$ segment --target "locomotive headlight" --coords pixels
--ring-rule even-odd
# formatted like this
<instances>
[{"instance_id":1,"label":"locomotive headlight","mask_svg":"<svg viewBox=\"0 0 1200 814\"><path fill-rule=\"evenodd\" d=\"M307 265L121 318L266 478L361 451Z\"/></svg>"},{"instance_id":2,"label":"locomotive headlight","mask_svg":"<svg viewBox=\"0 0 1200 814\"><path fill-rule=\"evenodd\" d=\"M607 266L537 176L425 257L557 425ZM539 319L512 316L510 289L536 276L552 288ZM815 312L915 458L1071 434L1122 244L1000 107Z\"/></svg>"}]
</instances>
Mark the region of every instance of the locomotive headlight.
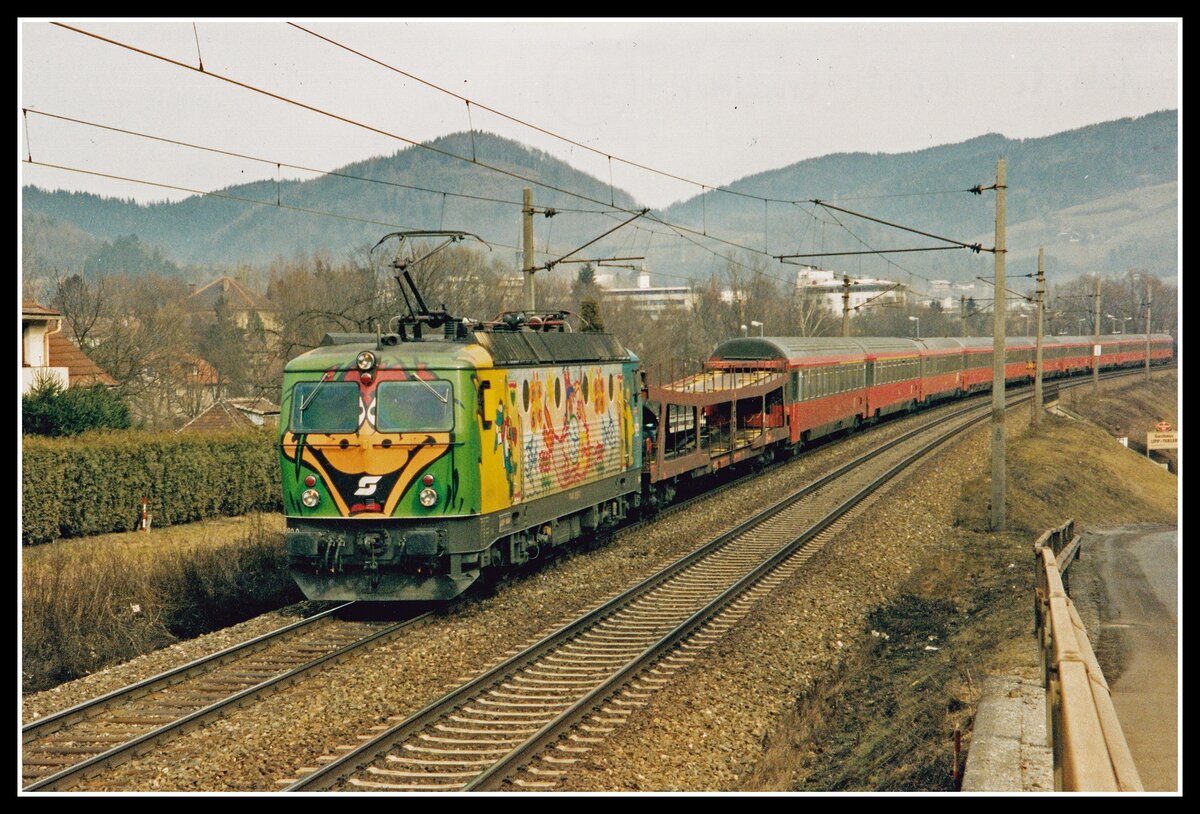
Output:
<instances>
[{"instance_id":1,"label":"locomotive headlight","mask_svg":"<svg viewBox=\"0 0 1200 814\"><path fill-rule=\"evenodd\" d=\"M301 496L301 501L303 505L309 508L315 508L320 502L320 493L314 489L306 489Z\"/></svg>"},{"instance_id":2,"label":"locomotive headlight","mask_svg":"<svg viewBox=\"0 0 1200 814\"><path fill-rule=\"evenodd\" d=\"M429 508L434 506L437 502L439 497L437 491L428 487L421 490L419 494L419 500L422 506Z\"/></svg>"},{"instance_id":3,"label":"locomotive headlight","mask_svg":"<svg viewBox=\"0 0 1200 814\"><path fill-rule=\"evenodd\" d=\"M369 351L362 351L356 356L355 364L358 370L365 372L370 370L375 366L376 362L374 354Z\"/></svg>"}]
</instances>

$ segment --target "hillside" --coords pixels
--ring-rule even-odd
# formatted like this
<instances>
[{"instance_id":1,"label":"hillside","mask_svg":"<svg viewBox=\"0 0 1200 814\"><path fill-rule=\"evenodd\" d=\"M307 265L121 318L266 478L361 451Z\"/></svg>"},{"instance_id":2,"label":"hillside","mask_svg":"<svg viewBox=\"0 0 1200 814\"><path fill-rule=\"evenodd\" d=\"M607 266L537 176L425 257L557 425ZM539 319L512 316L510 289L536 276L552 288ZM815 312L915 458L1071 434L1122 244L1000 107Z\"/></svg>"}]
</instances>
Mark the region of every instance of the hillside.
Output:
<instances>
[{"instance_id":1,"label":"hillside","mask_svg":"<svg viewBox=\"0 0 1200 814\"><path fill-rule=\"evenodd\" d=\"M997 157L1007 159L1009 264L1029 264L1043 245L1059 273L1072 276L1083 272L1120 273L1133 266L1174 278L1178 263L1178 113L1166 110L1147 116L1098 124L1043 138L1016 140L992 133L959 143L902 154L834 154L733 181L730 190L791 201L817 198L927 231L990 246L994 241L995 195L974 196L962 190L993 182ZM36 273L68 234L106 241L134 233L179 264L263 264L275 258L322 250L339 259L372 244L387 227L468 229L497 244L516 245L520 217L516 206L408 189L405 185L519 202L525 182L414 146L390 155L356 163L315 180L253 183L221 190L220 195L142 206L129 201L27 187L23 191L27 273ZM773 204L712 191L668 207L663 219L774 254L928 246L934 241L806 204ZM623 207L635 206L632 196L545 154L491 134L457 133L430 142L433 147L481 161ZM712 253L670 233L667 227L646 223L660 237L623 230L592 249L597 255L636 247L653 272L702 278L724 266ZM990 269L990 259L956 251L894 256L890 263L877 257L817 258L809 263L903 279L905 270L926 278L969 279ZM561 211L552 221L536 220L537 241L565 252L615 225L613 217L595 213L599 206L543 188L535 189L536 205L592 212ZM492 258L511 263L514 249L498 248ZM346 219L316 216L298 209L333 213ZM771 274L789 276L770 259ZM736 251L725 245L708 244L716 252Z\"/></svg>"}]
</instances>

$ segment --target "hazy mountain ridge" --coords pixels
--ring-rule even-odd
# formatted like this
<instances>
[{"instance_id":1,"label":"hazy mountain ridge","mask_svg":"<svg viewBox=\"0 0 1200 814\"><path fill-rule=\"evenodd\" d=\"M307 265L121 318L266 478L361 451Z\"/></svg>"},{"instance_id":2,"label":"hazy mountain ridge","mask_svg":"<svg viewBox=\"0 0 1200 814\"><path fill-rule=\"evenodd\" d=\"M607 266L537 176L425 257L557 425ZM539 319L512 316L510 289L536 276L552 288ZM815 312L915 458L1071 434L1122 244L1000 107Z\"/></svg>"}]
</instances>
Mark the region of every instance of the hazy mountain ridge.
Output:
<instances>
[{"instance_id":1,"label":"hazy mountain ridge","mask_svg":"<svg viewBox=\"0 0 1200 814\"><path fill-rule=\"evenodd\" d=\"M976 196L962 190L993 183L997 157L1006 159L1010 262L1037 255L1023 243L1036 238L1062 272L1120 272L1134 265L1162 275L1177 273L1178 113L1167 110L1138 118L1102 123L1037 139L1010 139L990 133L963 142L899 154L841 153L803 161L729 183L730 190L791 201L816 199L937 234L990 246L994 240L995 193ZM324 250L339 259L371 244L392 227L464 229L501 244L518 244L520 207L402 188L395 183L519 202L525 182L428 150L414 147L340 168L338 174L375 178L376 184L330 175L304 181L256 182L218 191L223 195L260 201L262 206L211 196L147 205L86 194L23 188L25 235L41 252L74 227L100 241L134 233L179 263L236 265ZM806 204L770 204L714 191L667 207L662 218L776 255L935 245L935 241ZM624 207L636 206L632 196L545 153L488 133L457 133L430 142L430 146L533 177L546 183ZM965 251L896 255L891 266L877 258L814 258L803 263L901 278L900 268L928 277L965 278L981 273ZM687 242L655 237L645 263L662 274L706 277L723 263ZM612 217L562 212L551 222L536 220L537 242L565 251L616 225ZM572 196L534 187L537 207L599 209ZM629 245L627 231L593 247L594 256ZM343 215L345 220L274 207L277 198L283 205ZM772 274L782 277L791 272L771 259ZM499 257L509 262L513 250L498 247ZM711 244L712 249L725 255L731 247Z\"/></svg>"}]
</instances>

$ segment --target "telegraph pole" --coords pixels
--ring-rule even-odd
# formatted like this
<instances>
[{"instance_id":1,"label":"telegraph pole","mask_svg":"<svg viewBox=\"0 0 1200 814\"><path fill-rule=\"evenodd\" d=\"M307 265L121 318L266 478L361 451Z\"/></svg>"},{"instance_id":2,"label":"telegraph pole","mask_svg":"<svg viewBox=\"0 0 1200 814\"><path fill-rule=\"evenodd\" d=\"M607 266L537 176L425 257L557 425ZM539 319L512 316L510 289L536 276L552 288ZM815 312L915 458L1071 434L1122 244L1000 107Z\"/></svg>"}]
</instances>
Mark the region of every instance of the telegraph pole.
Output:
<instances>
[{"instance_id":1,"label":"telegraph pole","mask_svg":"<svg viewBox=\"0 0 1200 814\"><path fill-rule=\"evenodd\" d=\"M843 290L842 297L843 301L842 324L842 337L849 337L849 319L850 279L848 274L844 274L843 281Z\"/></svg>"},{"instance_id":2,"label":"telegraph pole","mask_svg":"<svg viewBox=\"0 0 1200 814\"><path fill-rule=\"evenodd\" d=\"M1006 472L1005 449L1005 365L1006 311L1005 256L1006 176L1004 159L999 159L997 164L996 203L995 275L994 284L995 293L993 355L991 472L991 530L1002 531L1006 526Z\"/></svg>"},{"instance_id":3,"label":"telegraph pole","mask_svg":"<svg viewBox=\"0 0 1200 814\"><path fill-rule=\"evenodd\" d=\"M1044 248L1039 248L1036 301L1036 331L1035 374L1033 412L1032 420L1034 428L1038 426L1043 412L1043 320L1045 285L1044 268Z\"/></svg>"},{"instance_id":4,"label":"telegraph pole","mask_svg":"<svg viewBox=\"0 0 1200 814\"><path fill-rule=\"evenodd\" d=\"M1098 394L1098 369L1099 359L1098 350L1100 342L1100 310L1101 282L1098 272L1095 277L1094 292L1094 344L1092 349L1093 365L1093 390L1094 394Z\"/></svg>"},{"instance_id":5,"label":"telegraph pole","mask_svg":"<svg viewBox=\"0 0 1200 814\"><path fill-rule=\"evenodd\" d=\"M960 295L960 310L961 332L962 337L968 336L967 321L968 316L967 312L966 299L965 295Z\"/></svg>"},{"instance_id":6,"label":"telegraph pole","mask_svg":"<svg viewBox=\"0 0 1200 814\"><path fill-rule=\"evenodd\" d=\"M534 267L533 218L534 213L533 202L533 193L531 188L523 188L523 234L522 238L523 254L524 293L525 308L528 314L532 314L535 310Z\"/></svg>"}]
</instances>

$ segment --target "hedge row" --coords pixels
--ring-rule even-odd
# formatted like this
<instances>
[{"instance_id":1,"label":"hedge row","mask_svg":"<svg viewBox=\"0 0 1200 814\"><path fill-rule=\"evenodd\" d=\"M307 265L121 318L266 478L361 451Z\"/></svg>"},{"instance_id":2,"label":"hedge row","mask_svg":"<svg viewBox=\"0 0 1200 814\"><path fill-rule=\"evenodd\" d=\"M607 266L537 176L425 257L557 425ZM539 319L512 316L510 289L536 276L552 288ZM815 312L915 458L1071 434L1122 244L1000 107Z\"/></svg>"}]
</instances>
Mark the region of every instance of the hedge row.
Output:
<instances>
[{"instance_id":1,"label":"hedge row","mask_svg":"<svg viewBox=\"0 0 1200 814\"><path fill-rule=\"evenodd\" d=\"M143 496L147 498L153 525L172 525L220 515L233 516L256 510L268 511L281 509L278 456L274 431L256 430L223 434L125 432L93 432L69 438L37 438L26 436L23 440L23 543L34 544L65 537L134 530L138 526Z\"/></svg>"}]
</instances>

